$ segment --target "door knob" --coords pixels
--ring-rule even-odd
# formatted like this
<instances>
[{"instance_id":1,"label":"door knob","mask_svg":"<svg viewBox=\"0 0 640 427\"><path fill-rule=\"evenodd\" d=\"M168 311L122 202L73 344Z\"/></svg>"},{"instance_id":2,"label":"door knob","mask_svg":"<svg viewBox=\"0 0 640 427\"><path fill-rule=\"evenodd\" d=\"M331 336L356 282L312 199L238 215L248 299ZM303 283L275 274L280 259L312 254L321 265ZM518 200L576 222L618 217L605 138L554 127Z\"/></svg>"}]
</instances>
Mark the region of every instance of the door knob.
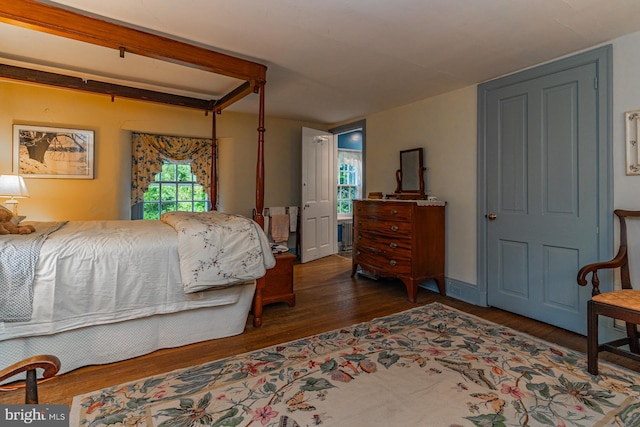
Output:
<instances>
[{"instance_id":1,"label":"door knob","mask_svg":"<svg viewBox=\"0 0 640 427\"><path fill-rule=\"evenodd\" d=\"M491 221L495 221L493 220L497 219L497 215L493 213L489 213L491 214L487 214L486 217L488 219Z\"/></svg>"}]
</instances>

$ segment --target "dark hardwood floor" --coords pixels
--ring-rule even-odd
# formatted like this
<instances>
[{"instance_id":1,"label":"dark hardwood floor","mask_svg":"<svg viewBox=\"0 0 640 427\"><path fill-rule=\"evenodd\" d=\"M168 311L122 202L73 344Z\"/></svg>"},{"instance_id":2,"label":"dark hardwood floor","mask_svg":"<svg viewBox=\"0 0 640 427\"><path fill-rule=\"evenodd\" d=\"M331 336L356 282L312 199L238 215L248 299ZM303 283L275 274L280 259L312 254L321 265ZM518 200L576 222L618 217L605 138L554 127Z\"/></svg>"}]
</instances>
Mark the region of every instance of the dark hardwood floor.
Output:
<instances>
[{"instance_id":1,"label":"dark hardwood floor","mask_svg":"<svg viewBox=\"0 0 640 427\"><path fill-rule=\"evenodd\" d=\"M416 304L408 302L404 285L399 281L376 281L360 277L350 278L351 262L348 258L333 255L307 264L294 266L294 290L296 294L296 307L289 307L284 303L277 303L264 307L262 328L254 328L249 317L244 333L237 336L199 343L178 348L161 350L141 357L108 365L86 367L59 376L39 387L40 401L53 404L70 404L73 396L124 382L237 354L288 341L383 316L433 302L440 302L472 314L574 350L586 352L586 339L580 335L497 309L475 306L419 288ZM0 393L0 404L23 403L23 390ZM639 363L605 354L604 358L640 372Z\"/></svg>"}]
</instances>

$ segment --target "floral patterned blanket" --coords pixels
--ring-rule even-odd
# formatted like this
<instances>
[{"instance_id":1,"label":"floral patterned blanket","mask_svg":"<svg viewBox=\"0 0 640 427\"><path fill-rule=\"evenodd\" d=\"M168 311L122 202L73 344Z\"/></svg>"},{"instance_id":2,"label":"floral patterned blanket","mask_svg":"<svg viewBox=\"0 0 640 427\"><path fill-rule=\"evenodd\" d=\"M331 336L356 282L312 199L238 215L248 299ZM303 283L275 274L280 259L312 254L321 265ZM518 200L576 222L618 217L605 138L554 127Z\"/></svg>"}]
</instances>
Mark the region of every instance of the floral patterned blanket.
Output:
<instances>
[{"instance_id":1,"label":"floral patterned blanket","mask_svg":"<svg viewBox=\"0 0 640 427\"><path fill-rule=\"evenodd\" d=\"M178 248L183 286L186 293L191 293L211 288L257 279L265 275L267 269L274 267L275 261L267 237L259 225L248 218L238 215L226 214L215 211L203 212L184 212L176 211L163 214L160 220L174 227L178 235Z\"/></svg>"},{"instance_id":2,"label":"floral patterned blanket","mask_svg":"<svg viewBox=\"0 0 640 427\"><path fill-rule=\"evenodd\" d=\"M215 426L449 426L638 426L640 421L640 374L600 362L600 376L588 375L584 355L542 341L440 304L435 303L368 322L256 351L74 397L71 413L71 425L90 426L114 425L170 427L210 425Z\"/></svg>"}]
</instances>

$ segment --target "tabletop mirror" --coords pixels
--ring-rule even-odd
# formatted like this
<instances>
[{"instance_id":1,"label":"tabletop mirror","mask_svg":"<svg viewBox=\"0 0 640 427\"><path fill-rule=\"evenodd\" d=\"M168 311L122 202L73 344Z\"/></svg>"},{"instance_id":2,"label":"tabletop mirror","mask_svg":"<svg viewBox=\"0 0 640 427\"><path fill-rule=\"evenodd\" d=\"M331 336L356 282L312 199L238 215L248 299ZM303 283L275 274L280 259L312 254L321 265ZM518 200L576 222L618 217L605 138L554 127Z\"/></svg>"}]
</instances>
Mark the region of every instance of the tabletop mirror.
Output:
<instances>
[{"instance_id":1,"label":"tabletop mirror","mask_svg":"<svg viewBox=\"0 0 640 427\"><path fill-rule=\"evenodd\" d=\"M426 198L425 190L424 177L423 148L416 148L414 149L400 151L400 168L396 172L396 177L397 185L395 195L399 197L414 198Z\"/></svg>"}]
</instances>

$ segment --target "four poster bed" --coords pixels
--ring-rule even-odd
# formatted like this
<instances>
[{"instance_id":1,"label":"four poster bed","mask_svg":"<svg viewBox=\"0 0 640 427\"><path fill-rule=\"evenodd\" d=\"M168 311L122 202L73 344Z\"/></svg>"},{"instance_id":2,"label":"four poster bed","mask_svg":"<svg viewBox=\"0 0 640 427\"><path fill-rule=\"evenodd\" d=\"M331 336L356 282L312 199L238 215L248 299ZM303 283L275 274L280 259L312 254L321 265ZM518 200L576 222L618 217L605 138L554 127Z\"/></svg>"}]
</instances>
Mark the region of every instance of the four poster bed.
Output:
<instances>
[{"instance_id":1,"label":"four poster bed","mask_svg":"<svg viewBox=\"0 0 640 427\"><path fill-rule=\"evenodd\" d=\"M130 53L173 62L238 79L243 83L218 100L201 100L0 64L0 78L24 81L199 109L212 114L212 159L216 157L216 116L229 105L251 93L259 94L255 216L253 220L212 212L202 215L180 213L164 214L160 221L72 221L64 223L35 223L39 255L32 271L33 287L26 289L26 302L33 296L28 315L21 311L25 300L0 301L0 360L7 365L38 354L55 354L61 361L60 374L86 365L110 363L166 348L242 333L253 302L253 324L257 327L261 325L263 273L275 263L263 230L264 184L264 87L266 80L266 66L30 0L4 0L0 5L0 22L11 24L118 50L121 56ZM214 210L217 205L216 163L212 160L210 200ZM24 236L0 236L0 245L12 244ZM204 253L210 245L223 248L216 254ZM228 233L214 236L202 233L225 229ZM202 274L188 284L187 272ZM205 277L205 270L216 270L212 281ZM195 257L185 261L185 252L193 253ZM211 239L220 239L221 244L211 245ZM5 266L13 261L0 257Z\"/></svg>"}]
</instances>

